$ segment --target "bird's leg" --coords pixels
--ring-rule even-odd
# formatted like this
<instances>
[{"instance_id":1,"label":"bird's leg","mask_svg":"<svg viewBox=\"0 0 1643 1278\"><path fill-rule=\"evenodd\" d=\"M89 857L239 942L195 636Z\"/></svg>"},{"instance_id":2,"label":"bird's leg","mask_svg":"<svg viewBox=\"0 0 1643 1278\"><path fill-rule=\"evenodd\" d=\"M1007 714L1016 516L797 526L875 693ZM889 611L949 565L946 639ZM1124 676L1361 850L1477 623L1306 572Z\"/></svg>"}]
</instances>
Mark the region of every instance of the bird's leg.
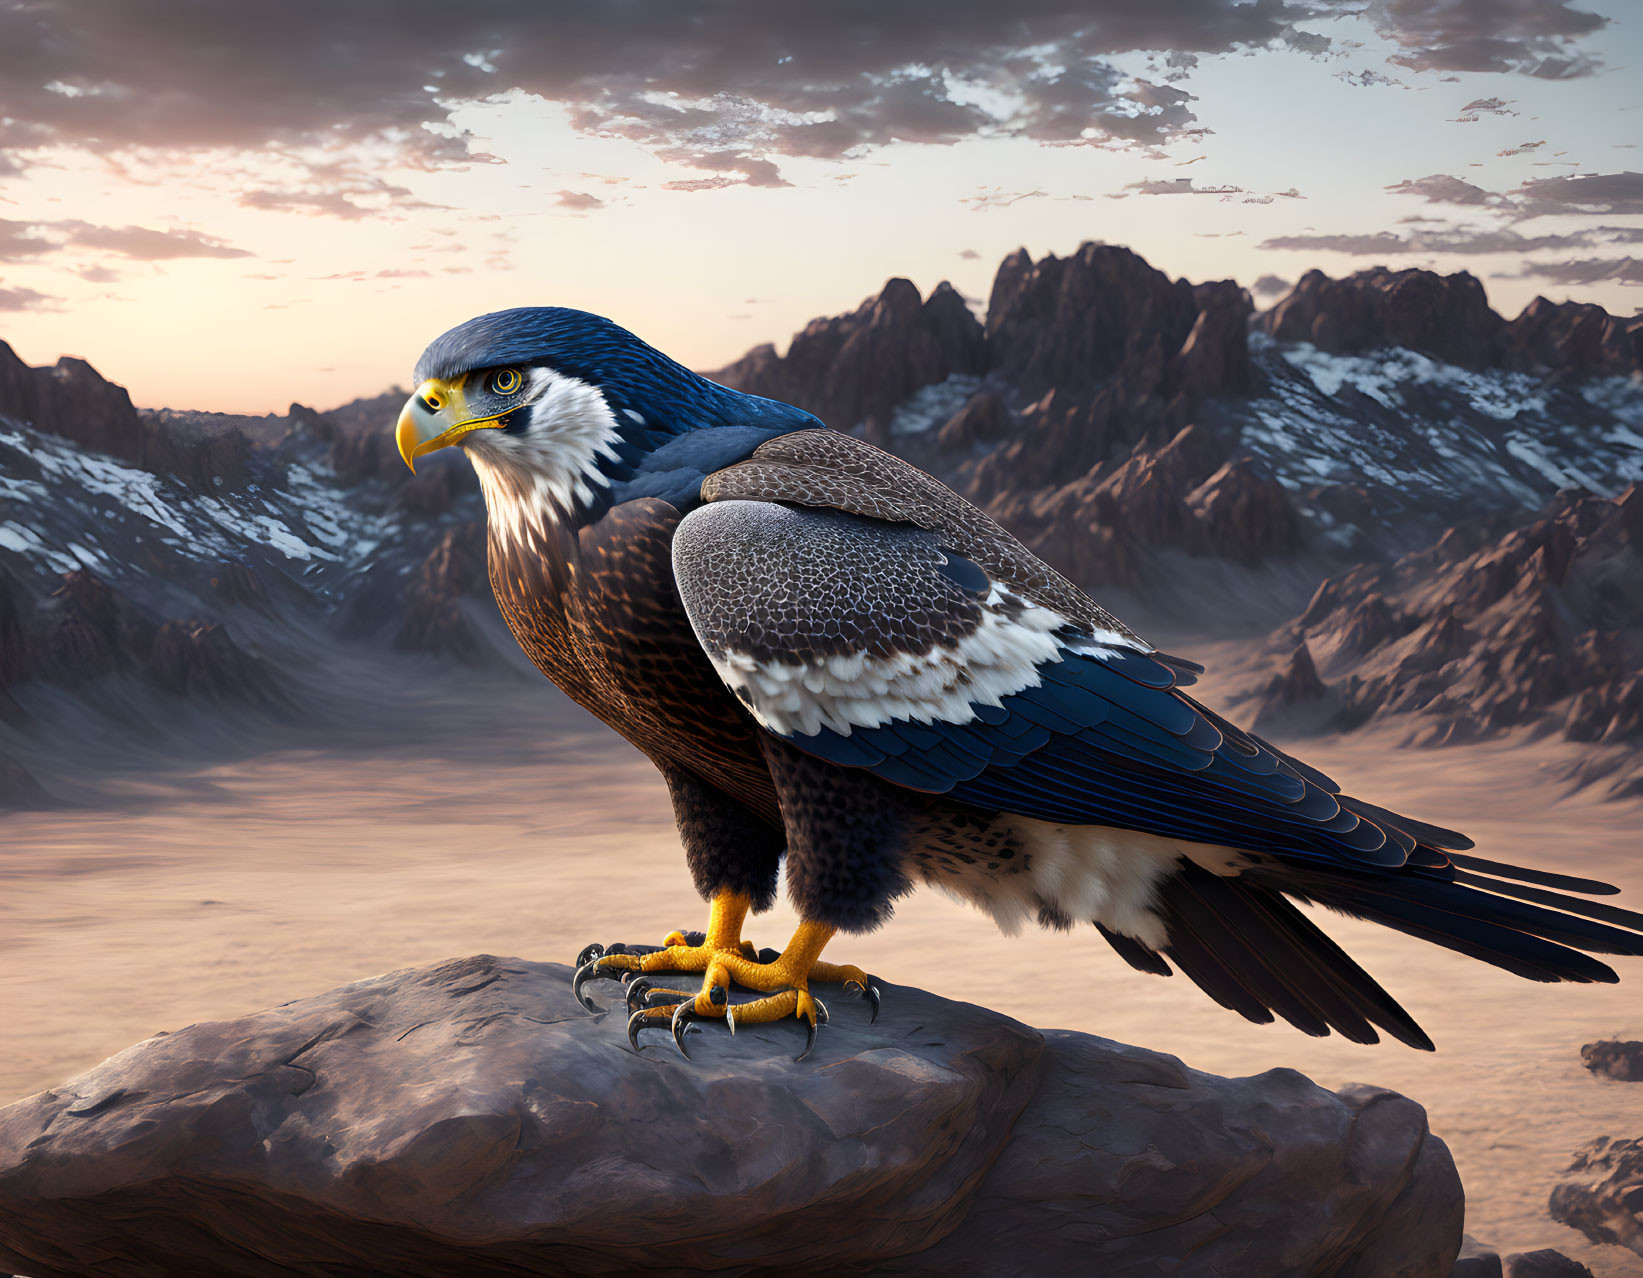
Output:
<instances>
[{"instance_id":1,"label":"bird's leg","mask_svg":"<svg viewBox=\"0 0 1643 1278\"><path fill-rule=\"evenodd\" d=\"M734 1034L738 1025L768 1023L795 1016L807 1027L807 1044L797 1059L803 1059L814 1044L817 1027L827 1022L827 1009L809 992L811 982L836 982L844 985L847 993L868 999L875 1020L880 1002L876 980L856 966L820 962L819 955L837 931L833 926L802 922L781 954L766 953L755 959L740 951L722 948L706 964L701 991L672 1007L640 1007L630 1019L629 1033L637 1048L637 1031L648 1026L669 1028L683 1053L683 1033L690 1024L705 1020L722 1020ZM769 996L740 1003L730 1000L731 982Z\"/></svg>"},{"instance_id":2,"label":"bird's leg","mask_svg":"<svg viewBox=\"0 0 1643 1278\"><path fill-rule=\"evenodd\" d=\"M727 955L744 961L757 960L758 954L749 943L741 939L741 931L753 900L746 894L723 890L712 896L707 932L700 934L670 933L659 948L630 947L618 944L608 948L590 944L578 958L578 969L573 981L573 993L589 1011L598 1011L582 988L590 980L604 978L627 982L629 1007L646 1006L653 1000L671 1004L693 998L689 992L653 988L645 978L633 975L666 972L694 973L707 971L716 957Z\"/></svg>"}]
</instances>

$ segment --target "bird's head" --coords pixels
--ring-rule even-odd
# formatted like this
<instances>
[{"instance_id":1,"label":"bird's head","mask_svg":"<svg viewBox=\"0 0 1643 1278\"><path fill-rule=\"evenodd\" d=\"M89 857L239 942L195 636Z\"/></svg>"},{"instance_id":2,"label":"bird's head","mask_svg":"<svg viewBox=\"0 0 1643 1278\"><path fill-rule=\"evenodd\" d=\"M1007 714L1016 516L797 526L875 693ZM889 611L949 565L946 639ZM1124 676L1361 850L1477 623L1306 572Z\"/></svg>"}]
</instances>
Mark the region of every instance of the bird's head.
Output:
<instances>
[{"instance_id":1,"label":"bird's head","mask_svg":"<svg viewBox=\"0 0 1643 1278\"><path fill-rule=\"evenodd\" d=\"M418 385L399 416L396 435L401 456L413 468L421 456L455 444L462 447L476 468L492 513L539 523L595 501L612 482L631 474L643 455L685 431L727 424L761 425L799 410L722 387L683 367L630 332L602 317L568 308L522 308L480 316L446 332L425 349L414 372Z\"/></svg>"}]
</instances>

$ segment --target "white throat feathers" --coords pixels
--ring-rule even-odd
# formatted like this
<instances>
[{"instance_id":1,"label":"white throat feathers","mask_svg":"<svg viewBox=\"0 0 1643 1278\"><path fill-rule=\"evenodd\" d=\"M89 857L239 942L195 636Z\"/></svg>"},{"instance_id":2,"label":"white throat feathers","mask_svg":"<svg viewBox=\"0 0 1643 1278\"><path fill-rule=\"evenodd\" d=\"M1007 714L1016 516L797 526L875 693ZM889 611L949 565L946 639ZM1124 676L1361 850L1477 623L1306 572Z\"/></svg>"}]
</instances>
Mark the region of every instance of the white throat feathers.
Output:
<instances>
[{"instance_id":1,"label":"white throat feathers","mask_svg":"<svg viewBox=\"0 0 1643 1278\"><path fill-rule=\"evenodd\" d=\"M595 386L549 368L528 369L533 392L525 408L530 417L521 431L476 430L464 439L465 450L477 473L486 502L492 534L505 541L522 545L532 533L538 540L545 538L547 525L568 517L577 500L591 502L597 490L609 484L599 465L601 458L616 460L617 422L603 394Z\"/></svg>"}]
</instances>

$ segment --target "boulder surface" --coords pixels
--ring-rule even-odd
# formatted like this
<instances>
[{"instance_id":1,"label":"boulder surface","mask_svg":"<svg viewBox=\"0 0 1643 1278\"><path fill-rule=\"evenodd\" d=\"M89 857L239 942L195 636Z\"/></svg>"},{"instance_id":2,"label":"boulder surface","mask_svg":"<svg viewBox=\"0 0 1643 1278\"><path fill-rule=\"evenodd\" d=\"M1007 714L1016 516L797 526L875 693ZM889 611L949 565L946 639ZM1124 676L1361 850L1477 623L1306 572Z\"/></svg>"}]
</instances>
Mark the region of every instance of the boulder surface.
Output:
<instances>
[{"instance_id":1,"label":"boulder surface","mask_svg":"<svg viewBox=\"0 0 1643 1278\"><path fill-rule=\"evenodd\" d=\"M94 1275L396 1275L668 1273L1032 1274L1049 1272L1407 1278L1448 1275L1461 1241L1462 1192L1452 1162L1416 1103L1363 1085L1330 1093L1288 1069L1233 1080L1193 1071L1172 1057L1077 1033L1035 1030L995 1013L907 988L886 988L882 1017L869 1026L864 1006L824 987L833 1015L808 1060L792 1062L803 1035L788 1025L693 1033L687 1062L662 1033L639 1055L628 1049L622 1010L592 1018L572 1000L568 967L481 956L377 977L233 1021L196 1025L137 1044L69 1083L0 1109L0 1265L39 1278Z\"/></svg>"}]
</instances>

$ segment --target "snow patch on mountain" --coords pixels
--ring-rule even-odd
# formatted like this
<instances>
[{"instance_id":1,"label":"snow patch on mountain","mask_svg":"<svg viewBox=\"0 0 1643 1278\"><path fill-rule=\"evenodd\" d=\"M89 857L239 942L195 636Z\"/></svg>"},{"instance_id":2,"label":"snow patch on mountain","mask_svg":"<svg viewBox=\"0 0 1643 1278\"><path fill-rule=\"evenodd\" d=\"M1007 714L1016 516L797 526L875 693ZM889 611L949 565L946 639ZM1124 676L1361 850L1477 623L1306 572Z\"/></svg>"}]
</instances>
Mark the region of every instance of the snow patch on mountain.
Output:
<instances>
[{"instance_id":1,"label":"snow patch on mountain","mask_svg":"<svg viewBox=\"0 0 1643 1278\"><path fill-rule=\"evenodd\" d=\"M49 434L0 418L0 547L21 557L30 568L53 574L88 566L113 579L145 577L160 560L171 558L207 565L232 560L273 563L287 571L345 576L367 569L374 554L395 536L399 523L383 492L339 489L318 445L292 445L264 468L263 480L235 493L201 495L175 479L136 468Z\"/></svg>"},{"instance_id":2,"label":"snow patch on mountain","mask_svg":"<svg viewBox=\"0 0 1643 1278\"><path fill-rule=\"evenodd\" d=\"M893 437L919 434L939 427L951 418L981 387L983 379L976 375L956 373L939 382L922 387L893 411L889 430Z\"/></svg>"},{"instance_id":3,"label":"snow patch on mountain","mask_svg":"<svg viewBox=\"0 0 1643 1278\"><path fill-rule=\"evenodd\" d=\"M1299 492L1325 485L1363 485L1384 515L1408 518L1411 535L1426 536L1458 518L1482 510L1534 510L1556 490L1577 486L1610 497L1643 478L1643 384L1617 377L1575 386L1557 385L1514 372L1468 370L1402 348L1349 356L1326 353L1306 343L1279 343L1259 332L1251 338L1251 356L1257 375L1257 392L1247 399L1221 403L1242 447L1265 462L1284 485Z\"/></svg>"}]
</instances>

